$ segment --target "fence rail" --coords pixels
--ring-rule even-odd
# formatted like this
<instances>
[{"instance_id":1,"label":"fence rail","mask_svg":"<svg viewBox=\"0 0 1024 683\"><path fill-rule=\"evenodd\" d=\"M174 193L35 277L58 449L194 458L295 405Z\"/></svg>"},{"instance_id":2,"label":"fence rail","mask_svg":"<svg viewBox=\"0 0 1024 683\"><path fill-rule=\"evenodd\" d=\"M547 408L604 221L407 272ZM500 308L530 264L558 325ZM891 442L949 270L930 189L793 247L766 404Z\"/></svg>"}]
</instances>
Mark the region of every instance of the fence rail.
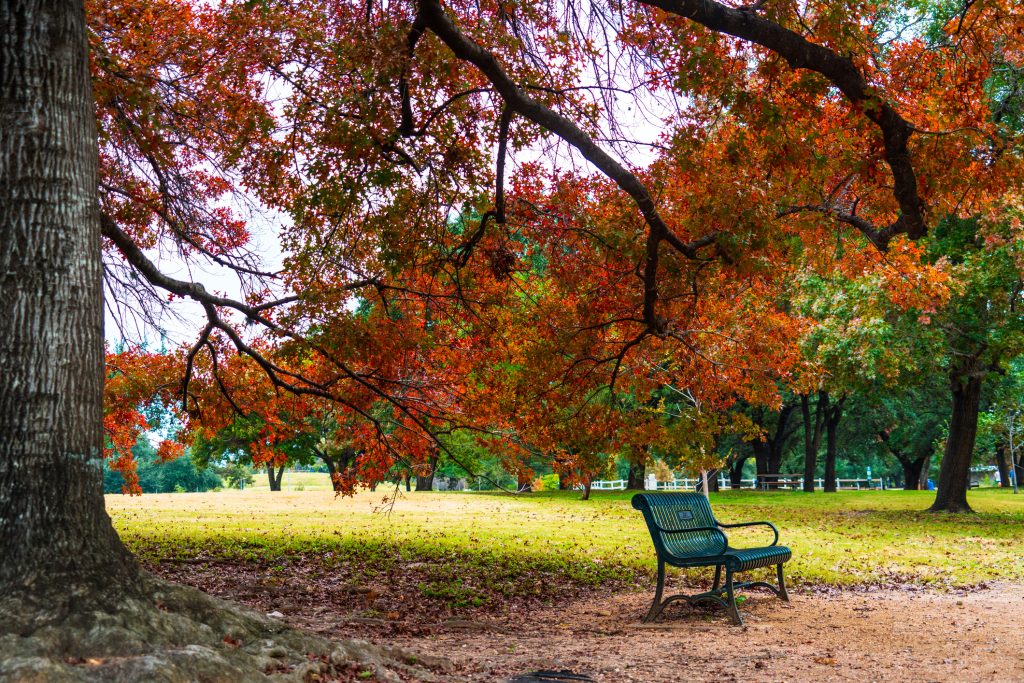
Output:
<instances>
[{"instance_id":1,"label":"fence rail","mask_svg":"<svg viewBox=\"0 0 1024 683\"><path fill-rule=\"evenodd\" d=\"M779 474L772 474L740 480L740 488L750 490L798 490L803 488L803 477L799 475ZM881 478L836 478L836 490L884 490L891 487ZM653 483L649 480L645 481L645 489L650 490L668 491L689 490L698 490L701 485L701 478L683 478L667 481L658 481ZM591 490L626 490L627 480L619 479L617 480L596 480L591 483ZM731 482L726 476L720 476L717 481L720 489L731 489ZM816 478L815 483L817 489L824 489L824 478Z\"/></svg>"}]
</instances>

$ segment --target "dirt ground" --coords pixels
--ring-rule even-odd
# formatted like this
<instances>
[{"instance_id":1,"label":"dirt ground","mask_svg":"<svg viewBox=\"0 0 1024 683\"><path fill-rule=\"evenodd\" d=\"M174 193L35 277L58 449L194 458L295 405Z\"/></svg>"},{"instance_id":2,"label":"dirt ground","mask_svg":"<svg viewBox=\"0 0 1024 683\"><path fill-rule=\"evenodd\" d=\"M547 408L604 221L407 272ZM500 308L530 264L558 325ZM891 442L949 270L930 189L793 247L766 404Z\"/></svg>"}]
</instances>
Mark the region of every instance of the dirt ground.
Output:
<instances>
[{"instance_id":1,"label":"dirt ground","mask_svg":"<svg viewBox=\"0 0 1024 683\"><path fill-rule=\"evenodd\" d=\"M538 669L571 670L604 682L637 681L652 683L687 681L944 681L1024 681L1024 586L1002 586L964 595L898 591L795 594L790 605L769 597L750 599L742 608L745 626L732 626L722 612L699 612L678 603L669 607L654 626L639 623L649 604L647 595L627 594L570 605L564 608L503 619L487 632L444 630L430 636L397 638L392 641L406 648L453 658L459 671L472 681L502 681L512 674Z\"/></svg>"},{"instance_id":2,"label":"dirt ground","mask_svg":"<svg viewBox=\"0 0 1024 683\"><path fill-rule=\"evenodd\" d=\"M481 610L446 611L416 600L415 576L381 576L378 584L354 587L322 576L318 582L300 573L282 581L265 568L237 565L153 566L163 576L190 584L332 638L359 638L453 661L441 680L502 682L514 675L540 669L573 671L603 682L751 681L757 683L780 681L920 681L925 682L1024 681L1024 584L995 584L980 590L957 593L917 590L912 587L881 590L791 590L792 602L787 604L758 590L740 607L746 625L734 627L721 609L694 609L678 602L668 607L654 625L640 623L653 592L624 589L583 598L567 594L564 606L552 607L511 600L500 614ZM694 593L702 589L690 587L677 589Z\"/></svg>"}]
</instances>

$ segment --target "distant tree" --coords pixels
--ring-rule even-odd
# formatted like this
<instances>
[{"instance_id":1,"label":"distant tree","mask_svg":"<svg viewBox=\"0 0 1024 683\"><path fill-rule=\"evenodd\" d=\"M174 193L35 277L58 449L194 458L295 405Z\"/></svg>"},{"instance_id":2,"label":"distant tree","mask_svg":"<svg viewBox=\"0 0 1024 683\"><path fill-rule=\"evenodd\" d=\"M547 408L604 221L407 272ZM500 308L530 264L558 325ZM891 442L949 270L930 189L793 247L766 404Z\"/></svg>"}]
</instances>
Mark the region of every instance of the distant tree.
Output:
<instances>
[{"instance_id":1,"label":"distant tree","mask_svg":"<svg viewBox=\"0 0 1024 683\"><path fill-rule=\"evenodd\" d=\"M137 467L138 487L144 493L170 493L178 491L197 492L207 491L222 486L222 480L211 468L197 468L191 458L184 454L168 461L162 461L157 452L146 436L142 434L138 439L133 449L133 456ZM109 468L105 469L104 484L104 493L122 492L125 485L121 472Z\"/></svg>"},{"instance_id":2,"label":"distant tree","mask_svg":"<svg viewBox=\"0 0 1024 683\"><path fill-rule=\"evenodd\" d=\"M955 287L950 300L933 315L933 324L943 332L945 340L945 370L951 398L951 417L937 483L938 490L932 511L970 512L967 495L985 379L1002 370L1024 350L1024 317L1020 313L1024 300L1024 282L1019 264L1023 252L1010 219L995 222L948 217L939 223L929 243L931 258L949 263Z\"/></svg>"},{"instance_id":3,"label":"distant tree","mask_svg":"<svg viewBox=\"0 0 1024 683\"><path fill-rule=\"evenodd\" d=\"M890 287L880 275L845 276L834 273L827 277L810 275L802 279L796 295L794 308L807 323L801 344L806 363L800 400L804 431L804 491L814 491L818 455L823 436L826 446L824 488L826 492L835 492L839 425L847 399L856 394L875 398L920 382L927 376L938 371L942 343L941 334L920 322L921 308L931 306L936 293L921 290L910 293Z\"/></svg>"}]
</instances>

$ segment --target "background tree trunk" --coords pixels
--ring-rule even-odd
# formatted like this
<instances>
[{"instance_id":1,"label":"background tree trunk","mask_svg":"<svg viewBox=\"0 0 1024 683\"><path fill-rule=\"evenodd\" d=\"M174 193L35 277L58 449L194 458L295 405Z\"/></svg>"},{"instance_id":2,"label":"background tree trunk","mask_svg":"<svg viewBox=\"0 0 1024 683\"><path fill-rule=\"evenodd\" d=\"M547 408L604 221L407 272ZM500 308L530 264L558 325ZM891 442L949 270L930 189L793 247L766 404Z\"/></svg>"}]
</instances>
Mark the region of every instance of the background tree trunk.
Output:
<instances>
[{"instance_id":1,"label":"background tree trunk","mask_svg":"<svg viewBox=\"0 0 1024 683\"><path fill-rule=\"evenodd\" d=\"M281 485L285 468L285 464L275 468L271 463L266 466L270 491L281 491Z\"/></svg>"},{"instance_id":2,"label":"background tree trunk","mask_svg":"<svg viewBox=\"0 0 1024 683\"><path fill-rule=\"evenodd\" d=\"M337 465L334 458L321 453L319 453L319 457L325 464L327 466L333 490L337 493L341 492L341 487L339 478ZM405 481L408 481L407 476Z\"/></svg>"},{"instance_id":3,"label":"background tree trunk","mask_svg":"<svg viewBox=\"0 0 1024 683\"><path fill-rule=\"evenodd\" d=\"M804 393L800 397L803 420L805 453L804 462L803 489L806 492L814 492L817 460L821 440L825 414L829 407L829 394L824 391L819 391L813 419L810 409L810 396Z\"/></svg>"},{"instance_id":4,"label":"background tree trunk","mask_svg":"<svg viewBox=\"0 0 1024 683\"><path fill-rule=\"evenodd\" d=\"M439 460L439 456L436 453L428 458L427 466L430 469L423 474L416 474L416 491L432 491L435 474Z\"/></svg>"},{"instance_id":5,"label":"background tree trunk","mask_svg":"<svg viewBox=\"0 0 1024 683\"><path fill-rule=\"evenodd\" d=\"M922 475L922 471L926 461L926 457L920 457L916 459L902 458L900 461L903 469L904 479L904 490L920 490L922 487L921 481Z\"/></svg>"},{"instance_id":6,"label":"background tree trunk","mask_svg":"<svg viewBox=\"0 0 1024 683\"><path fill-rule=\"evenodd\" d=\"M975 360L955 374L952 381L952 413L947 441L940 467L936 499L930 511L971 512L966 496L969 485L969 471L974 449L980 403L982 379Z\"/></svg>"},{"instance_id":7,"label":"background tree trunk","mask_svg":"<svg viewBox=\"0 0 1024 683\"><path fill-rule=\"evenodd\" d=\"M0 4L0 292L0 491L0 634L28 623L40 626L36 609L74 600L77 608L104 591L130 594L138 584L138 566L118 538L105 511L102 490L102 399L104 368L99 216L97 192L97 148L82 2L72 0L27 0Z\"/></svg>"},{"instance_id":8,"label":"background tree trunk","mask_svg":"<svg viewBox=\"0 0 1024 683\"><path fill-rule=\"evenodd\" d=\"M932 457L930 454L924 458L920 474L919 483L919 490L927 490L930 470L930 465Z\"/></svg>"},{"instance_id":9,"label":"background tree trunk","mask_svg":"<svg viewBox=\"0 0 1024 683\"><path fill-rule=\"evenodd\" d=\"M1003 443L998 443L996 450L996 462L999 474L1001 488L1012 488L1012 483L1010 479L1010 458L1007 444Z\"/></svg>"},{"instance_id":10,"label":"background tree trunk","mask_svg":"<svg viewBox=\"0 0 1024 683\"><path fill-rule=\"evenodd\" d=\"M646 466L644 462L636 463L630 461L627 477L626 490L644 490L645 486Z\"/></svg>"},{"instance_id":11,"label":"background tree trunk","mask_svg":"<svg viewBox=\"0 0 1024 683\"><path fill-rule=\"evenodd\" d=\"M767 442L752 441L751 444L755 460L756 480L757 487L767 486L769 479L762 475L771 474L769 465L770 457L770 448Z\"/></svg>"},{"instance_id":12,"label":"background tree trunk","mask_svg":"<svg viewBox=\"0 0 1024 683\"><path fill-rule=\"evenodd\" d=\"M845 396L826 410L826 455L823 490L827 492L836 492L837 487L836 476L837 442L837 433L838 425L842 417Z\"/></svg>"},{"instance_id":13,"label":"background tree trunk","mask_svg":"<svg viewBox=\"0 0 1024 683\"><path fill-rule=\"evenodd\" d=\"M591 492L592 482L592 478L588 476L583 483L584 489L583 494L581 500L589 500Z\"/></svg>"},{"instance_id":14,"label":"background tree trunk","mask_svg":"<svg viewBox=\"0 0 1024 683\"><path fill-rule=\"evenodd\" d=\"M784 404L778 414L775 429L765 436L763 441L756 440L751 443L755 457L758 485L765 486L769 488L777 488L777 478L767 478L763 475L780 474L780 467L786 444L795 429L790 420L797 404Z\"/></svg>"},{"instance_id":15,"label":"background tree trunk","mask_svg":"<svg viewBox=\"0 0 1024 683\"><path fill-rule=\"evenodd\" d=\"M739 456L729 467L730 489L739 490L742 486L742 477L744 465L748 458L748 456Z\"/></svg>"},{"instance_id":16,"label":"background tree trunk","mask_svg":"<svg viewBox=\"0 0 1024 683\"><path fill-rule=\"evenodd\" d=\"M425 475L417 475L415 489L417 491L432 491L433 489L434 472L430 470L430 473Z\"/></svg>"}]
</instances>

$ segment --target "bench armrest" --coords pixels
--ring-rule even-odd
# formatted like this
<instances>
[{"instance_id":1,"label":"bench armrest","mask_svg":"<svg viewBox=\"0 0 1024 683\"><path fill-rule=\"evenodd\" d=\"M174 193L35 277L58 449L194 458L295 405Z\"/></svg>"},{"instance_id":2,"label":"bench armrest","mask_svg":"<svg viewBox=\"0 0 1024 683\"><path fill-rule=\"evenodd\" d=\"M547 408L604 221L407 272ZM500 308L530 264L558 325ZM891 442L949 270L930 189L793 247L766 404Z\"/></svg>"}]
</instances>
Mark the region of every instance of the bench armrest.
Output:
<instances>
[{"instance_id":1,"label":"bench armrest","mask_svg":"<svg viewBox=\"0 0 1024 683\"><path fill-rule=\"evenodd\" d=\"M684 529L670 529L662 527L655 522L650 522L658 532L666 534L682 534L694 532L714 532L719 536L722 543L722 552L728 549L728 540L726 535L718 526L700 527L696 527Z\"/></svg>"},{"instance_id":2,"label":"bench armrest","mask_svg":"<svg viewBox=\"0 0 1024 683\"><path fill-rule=\"evenodd\" d=\"M745 522L729 524L719 523L719 526L725 528L731 528L757 526L761 525L769 527L774 534L774 539L770 545L771 546L777 545L779 540L779 533L777 528L772 523L765 521L754 521L750 522Z\"/></svg>"}]
</instances>

